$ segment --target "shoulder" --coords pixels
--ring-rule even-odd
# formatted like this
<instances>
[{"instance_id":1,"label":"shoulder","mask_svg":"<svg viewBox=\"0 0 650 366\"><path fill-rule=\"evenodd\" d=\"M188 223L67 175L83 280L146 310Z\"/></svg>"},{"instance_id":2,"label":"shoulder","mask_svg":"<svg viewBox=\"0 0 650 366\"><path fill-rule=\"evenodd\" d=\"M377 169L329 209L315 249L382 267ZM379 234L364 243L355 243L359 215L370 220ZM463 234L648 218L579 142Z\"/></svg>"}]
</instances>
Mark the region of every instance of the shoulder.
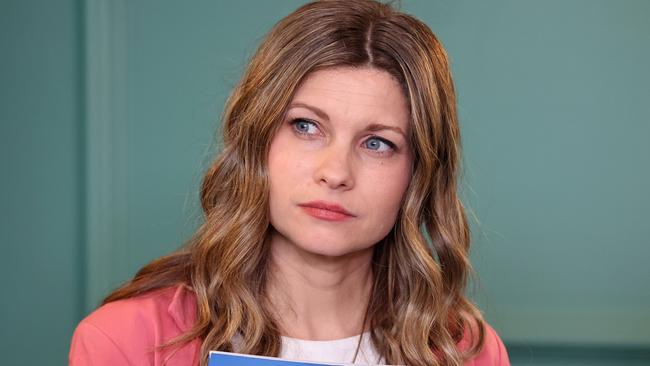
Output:
<instances>
[{"instance_id":1,"label":"shoulder","mask_svg":"<svg viewBox=\"0 0 650 366\"><path fill-rule=\"evenodd\" d=\"M132 298L111 302L100 307L83 320L81 324L91 324L110 333L124 333L124 329L130 329L137 332L141 329L147 329L153 326L164 327L160 330L174 329L182 331L188 329L194 324L196 302L193 292L187 287L183 285L178 285L155 290Z\"/></svg>"},{"instance_id":2,"label":"shoulder","mask_svg":"<svg viewBox=\"0 0 650 366\"><path fill-rule=\"evenodd\" d=\"M133 298L111 302L100 307L80 322L74 332L70 350L69 360L71 365L80 364L106 365L111 364L158 364L157 360L163 355L157 347L190 329L195 320L196 302L193 292L183 284L152 291Z\"/></svg>"},{"instance_id":3,"label":"shoulder","mask_svg":"<svg viewBox=\"0 0 650 366\"><path fill-rule=\"evenodd\" d=\"M495 330L488 324L484 322L484 327L485 333L483 346L478 354L466 362L464 366L509 366L510 364L508 355L505 347L501 339ZM476 332L470 331L465 333L464 337L459 344L460 348L465 348L469 345L472 335L478 334Z\"/></svg>"}]
</instances>

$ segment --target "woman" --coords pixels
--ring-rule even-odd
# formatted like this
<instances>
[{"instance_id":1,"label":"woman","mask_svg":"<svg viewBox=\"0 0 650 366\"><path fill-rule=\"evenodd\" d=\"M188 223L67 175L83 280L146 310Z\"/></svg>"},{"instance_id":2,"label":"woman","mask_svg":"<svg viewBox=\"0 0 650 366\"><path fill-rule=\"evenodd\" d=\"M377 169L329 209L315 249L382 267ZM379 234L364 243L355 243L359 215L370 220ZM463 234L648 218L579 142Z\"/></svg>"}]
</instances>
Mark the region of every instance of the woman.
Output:
<instances>
[{"instance_id":1,"label":"woman","mask_svg":"<svg viewBox=\"0 0 650 366\"><path fill-rule=\"evenodd\" d=\"M142 268L133 279L104 299L104 305L81 322L74 334L70 355L70 364L130 364L205 365L210 349L314 361L344 363L428 365L508 365L504 344L463 294L469 270L469 232L463 208L455 192L460 144L454 90L445 51L425 24L384 4L365 0L330 0L306 4L279 22L265 38L228 101L223 116L224 148L204 177L201 195L205 221L185 247Z\"/></svg>"}]
</instances>

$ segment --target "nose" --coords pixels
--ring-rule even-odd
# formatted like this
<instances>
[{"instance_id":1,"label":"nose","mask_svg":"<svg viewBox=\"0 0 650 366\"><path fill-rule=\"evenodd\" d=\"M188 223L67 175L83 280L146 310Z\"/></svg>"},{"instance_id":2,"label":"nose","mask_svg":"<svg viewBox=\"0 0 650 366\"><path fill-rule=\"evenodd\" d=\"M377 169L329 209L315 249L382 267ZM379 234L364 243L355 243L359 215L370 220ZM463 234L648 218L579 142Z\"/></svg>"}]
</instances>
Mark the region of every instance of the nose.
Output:
<instances>
[{"instance_id":1,"label":"nose","mask_svg":"<svg viewBox=\"0 0 650 366\"><path fill-rule=\"evenodd\" d=\"M330 146L322 150L314 173L314 178L317 183L326 185L331 189L350 190L354 185L354 170L352 157L348 150L339 146Z\"/></svg>"}]
</instances>

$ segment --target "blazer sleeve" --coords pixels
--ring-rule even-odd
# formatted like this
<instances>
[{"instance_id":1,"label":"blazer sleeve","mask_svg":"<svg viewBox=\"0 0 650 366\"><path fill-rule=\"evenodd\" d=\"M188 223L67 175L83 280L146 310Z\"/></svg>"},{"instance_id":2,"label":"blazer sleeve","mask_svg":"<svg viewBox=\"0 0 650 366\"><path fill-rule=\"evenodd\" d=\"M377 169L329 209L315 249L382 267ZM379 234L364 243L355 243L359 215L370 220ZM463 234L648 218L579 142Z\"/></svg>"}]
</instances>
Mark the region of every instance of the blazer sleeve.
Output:
<instances>
[{"instance_id":1,"label":"blazer sleeve","mask_svg":"<svg viewBox=\"0 0 650 366\"><path fill-rule=\"evenodd\" d=\"M161 347L168 341L178 336L191 327L195 318L194 310L195 306L195 299L182 285L153 291L133 298L119 300L102 305L81 321L73 334L69 356L69 365L76 366L150 365L154 366L195 365L201 342L197 339L178 348L167 348Z\"/></svg>"},{"instance_id":2,"label":"blazer sleeve","mask_svg":"<svg viewBox=\"0 0 650 366\"><path fill-rule=\"evenodd\" d=\"M490 328L489 330L493 333L497 346L498 352L497 350L498 356L498 365L503 366L510 366L510 363L508 354L504 344L501 339L494 330L495 329Z\"/></svg>"},{"instance_id":3,"label":"blazer sleeve","mask_svg":"<svg viewBox=\"0 0 650 366\"><path fill-rule=\"evenodd\" d=\"M72 338L69 356L69 366L86 366L131 365L125 354L111 338L99 328L89 322L85 321L79 324L74 333Z\"/></svg>"},{"instance_id":4,"label":"blazer sleeve","mask_svg":"<svg viewBox=\"0 0 650 366\"><path fill-rule=\"evenodd\" d=\"M502 341L494 329L490 325L485 324L486 331L485 336L485 343L480 353L476 357L466 364L466 366L510 366L510 363L507 351Z\"/></svg>"}]
</instances>

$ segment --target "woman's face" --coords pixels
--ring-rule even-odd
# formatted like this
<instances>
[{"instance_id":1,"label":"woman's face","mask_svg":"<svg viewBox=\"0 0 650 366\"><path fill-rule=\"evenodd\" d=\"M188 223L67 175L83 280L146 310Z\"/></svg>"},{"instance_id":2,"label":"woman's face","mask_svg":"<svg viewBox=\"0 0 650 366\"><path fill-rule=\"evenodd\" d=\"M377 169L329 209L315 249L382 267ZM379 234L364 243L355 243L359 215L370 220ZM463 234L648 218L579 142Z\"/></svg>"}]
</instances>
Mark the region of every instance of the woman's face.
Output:
<instances>
[{"instance_id":1,"label":"woman's face","mask_svg":"<svg viewBox=\"0 0 650 366\"><path fill-rule=\"evenodd\" d=\"M377 69L341 67L316 71L310 74L299 88L288 108L286 118L271 142L268 158L268 168L270 188L270 221L274 229L272 241L281 241L301 251L332 257L345 255L370 248L388 234L393 226L411 176L412 157L409 146L409 113L407 102L397 81L386 72Z\"/></svg>"}]
</instances>

